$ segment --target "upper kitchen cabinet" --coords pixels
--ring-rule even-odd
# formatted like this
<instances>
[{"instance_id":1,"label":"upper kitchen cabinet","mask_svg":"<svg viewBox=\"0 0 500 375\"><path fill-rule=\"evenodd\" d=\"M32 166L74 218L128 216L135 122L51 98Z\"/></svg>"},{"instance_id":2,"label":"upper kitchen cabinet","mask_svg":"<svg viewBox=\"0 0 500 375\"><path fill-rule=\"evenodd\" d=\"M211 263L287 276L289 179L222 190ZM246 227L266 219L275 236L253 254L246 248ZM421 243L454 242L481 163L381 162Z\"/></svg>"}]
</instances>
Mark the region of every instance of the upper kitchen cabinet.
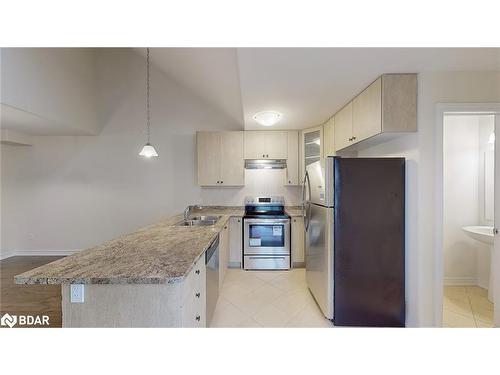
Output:
<instances>
[{"instance_id":1,"label":"upper kitchen cabinet","mask_svg":"<svg viewBox=\"0 0 500 375\"><path fill-rule=\"evenodd\" d=\"M335 116L335 150L338 151L349 147L354 150L359 148L358 142L370 139L374 142L385 140L394 134L412 132L417 130L416 114L417 96L417 74L387 74L380 77L343 108Z\"/></svg>"},{"instance_id":2,"label":"upper kitchen cabinet","mask_svg":"<svg viewBox=\"0 0 500 375\"><path fill-rule=\"evenodd\" d=\"M353 100L352 109L353 118L352 121L352 137L351 142L358 142L364 140L382 132L382 78L380 77L362 92Z\"/></svg>"},{"instance_id":3,"label":"upper kitchen cabinet","mask_svg":"<svg viewBox=\"0 0 500 375\"><path fill-rule=\"evenodd\" d=\"M334 137L335 150L337 151L342 149L350 145L352 140L352 102L350 102L334 115L335 120Z\"/></svg>"},{"instance_id":4,"label":"upper kitchen cabinet","mask_svg":"<svg viewBox=\"0 0 500 375\"><path fill-rule=\"evenodd\" d=\"M335 140L334 127L335 119L333 115L323 126L323 156L326 157L331 156L335 156Z\"/></svg>"},{"instance_id":5,"label":"upper kitchen cabinet","mask_svg":"<svg viewBox=\"0 0 500 375\"><path fill-rule=\"evenodd\" d=\"M287 131L244 131L244 159L287 159L288 154L287 147Z\"/></svg>"},{"instance_id":6,"label":"upper kitchen cabinet","mask_svg":"<svg viewBox=\"0 0 500 375\"><path fill-rule=\"evenodd\" d=\"M300 175L302 179L305 173L305 168L310 164L321 159L323 155L323 126L318 126L303 130L301 133L301 156Z\"/></svg>"},{"instance_id":7,"label":"upper kitchen cabinet","mask_svg":"<svg viewBox=\"0 0 500 375\"><path fill-rule=\"evenodd\" d=\"M243 137L243 132L197 132L197 149L198 171L198 184L201 186L244 186L244 180Z\"/></svg>"},{"instance_id":8,"label":"upper kitchen cabinet","mask_svg":"<svg viewBox=\"0 0 500 375\"><path fill-rule=\"evenodd\" d=\"M300 185L299 174L299 132L291 130L292 131L287 131L287 164L285 185Z\"/></svg>"}]
</instances>

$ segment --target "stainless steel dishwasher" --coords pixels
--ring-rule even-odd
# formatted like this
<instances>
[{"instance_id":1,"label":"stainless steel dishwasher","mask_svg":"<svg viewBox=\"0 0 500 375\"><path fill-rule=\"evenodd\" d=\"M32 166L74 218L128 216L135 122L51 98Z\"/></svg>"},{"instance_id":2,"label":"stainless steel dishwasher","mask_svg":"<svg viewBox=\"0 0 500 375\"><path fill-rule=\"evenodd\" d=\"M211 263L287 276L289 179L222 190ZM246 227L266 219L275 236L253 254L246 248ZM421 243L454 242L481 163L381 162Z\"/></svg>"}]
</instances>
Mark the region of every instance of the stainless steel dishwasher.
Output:
<instances>
[{"instance_id":1,"label":"stainless steel dishwasher","mask_svg":"<svg viewBox=\"0 0 500 375\"><path fill-rule=\"evenodd\" d=\"M205 254L206 274L206 322L208 328L212 320L214 312L218 298L219 290L219 234L216 238L212 243L208 249Z\"/></svg>"}]
</instances>

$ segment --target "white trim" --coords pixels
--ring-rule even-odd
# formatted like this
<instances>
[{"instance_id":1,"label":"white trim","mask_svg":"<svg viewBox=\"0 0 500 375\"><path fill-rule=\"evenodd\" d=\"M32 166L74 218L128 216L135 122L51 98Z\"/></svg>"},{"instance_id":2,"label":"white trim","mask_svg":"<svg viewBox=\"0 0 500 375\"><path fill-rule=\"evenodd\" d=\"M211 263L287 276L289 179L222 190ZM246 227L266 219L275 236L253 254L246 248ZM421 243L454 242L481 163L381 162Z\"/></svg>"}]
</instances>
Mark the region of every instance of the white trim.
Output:
<instances>
[{"instance_id":1,"label":"white trim","mask_svg":"<svg viewBox=\"0 0 500 375\"><path fill-rule=\"evenodd\" d=\"M477 286L478 284L478 279L475 277L445 277L444 280L444 285L447 286Z\"/></svg>"},{"instance_id":2,"label":"white trim","mask_svg":"<svg viewBox=\"0 0 500 375\"><path fill-rule=\"evenodd\" d=\"M8 252L2 252L1 259L4 259L15 256L66 256L74 254L82 250L80 249L73 250L63 249L51 250L45 249L41 250L33 249L19 249L17 250L12 250Z\"/></svg>"},{"instance_id":3,"label":"white trim","mask_svg":"<svg viewBox=\"0 0 500 375\"><path fill-rule=\"evenodd\" d=\"M0 260L6 259L11 257L14 256L15 256L15 251L11 250L7 251L8 250L2 250L4 251L0 251Z\"/></svg>"},{"instance_id":4,"label":"white trim","mask_svg":"<svg viewBox=\"0 0 500 375\"><path fill-rule=\"evenodd\" d=\"M443 291L444 275L443 238L443 207L444 203L443 194L443 122L445 114L496 114L500 113L500 103L495 103L437 103L435 115L435 182L435 216L435 230L434 247L435 251L434 258L435 262L434 273L434 326L438 327L442 326ZM499 304L495 304L495 310Z\"/></svg>"}]
</instances>

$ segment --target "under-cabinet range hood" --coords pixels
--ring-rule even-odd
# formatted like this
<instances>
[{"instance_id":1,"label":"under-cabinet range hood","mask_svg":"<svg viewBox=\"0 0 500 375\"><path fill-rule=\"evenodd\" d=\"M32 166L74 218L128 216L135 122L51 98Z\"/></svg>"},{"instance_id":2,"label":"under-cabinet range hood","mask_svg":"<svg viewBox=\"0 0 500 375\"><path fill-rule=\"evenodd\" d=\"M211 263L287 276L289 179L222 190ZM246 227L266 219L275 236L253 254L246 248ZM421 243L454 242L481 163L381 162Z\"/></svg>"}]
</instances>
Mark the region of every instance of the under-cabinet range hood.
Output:
<instances>
[{"instance_id":1,"label":"under-cabinet range hood","mask_svg":"<svg viewBox=\"0 0 500 375\"><path fill-rule=\"evenodd\" d=\"M285 159L249 159L245 160L245 169L284 169L287 167Z\"/></svg>"}]
</instances>

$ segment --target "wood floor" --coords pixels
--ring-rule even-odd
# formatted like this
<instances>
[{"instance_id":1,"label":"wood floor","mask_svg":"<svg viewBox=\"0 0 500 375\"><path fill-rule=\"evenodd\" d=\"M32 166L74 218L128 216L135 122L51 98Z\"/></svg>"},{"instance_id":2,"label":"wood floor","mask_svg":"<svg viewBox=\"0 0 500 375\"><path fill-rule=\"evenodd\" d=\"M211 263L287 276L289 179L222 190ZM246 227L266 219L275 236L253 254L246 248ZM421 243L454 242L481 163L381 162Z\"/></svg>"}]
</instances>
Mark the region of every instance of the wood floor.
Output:
<instances>
[{"instance_id":1,"label":"wood floor","mask_svg":"<svg viewBox=\"0 0 500 375\"><path fill-rule=\"evenodd\" d=\"M62 326L61 295L61 289L60 285L20 285L14 284L14 276L21 273L61 258L62 257L36 256L21 256L17 257L11 257L0 261L0 284L1 288L0 301L0 315L6 313L18 315L49 315L50 328Z\"/></svg>"}]
</instances>

